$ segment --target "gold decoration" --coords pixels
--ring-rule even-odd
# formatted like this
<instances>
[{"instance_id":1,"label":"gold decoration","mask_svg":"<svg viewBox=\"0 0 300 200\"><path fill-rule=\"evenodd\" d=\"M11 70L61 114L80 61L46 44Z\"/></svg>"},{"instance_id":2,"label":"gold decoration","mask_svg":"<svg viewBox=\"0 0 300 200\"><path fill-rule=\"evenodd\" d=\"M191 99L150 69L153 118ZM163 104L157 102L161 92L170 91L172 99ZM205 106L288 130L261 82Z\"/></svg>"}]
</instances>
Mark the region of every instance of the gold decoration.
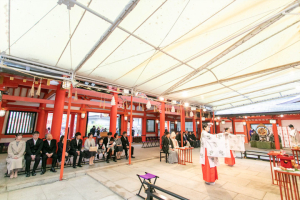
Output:
<instances>
[{"instance_id":1,"label":"gold decoration","mask_svg":"<svg viewBox=\"0 0 300 200\"><path fill-rule=\"evenodd\" d=\"M10 80L14 80L14 77L10 77Z\"/></svg>"},{"instance_id":2,"label":"gold decoration","mask_svg":"<svg viewBox=\"0 0 300 200\"><path fill-rule=\"evenodd\" d=\"M24 84L26 82L28 81L25 79L23 79Z\"/></svg>"},{"instance_id":3,"label":"gold decoration","mask_svg":"<svg viewBox=\"0 0 300 200\"><path fill-rule=\"evenodd\" d=\"M47 86L50 86L50 81L52 80L48 79L47 80Z\"/></svg>"}]
</instances>

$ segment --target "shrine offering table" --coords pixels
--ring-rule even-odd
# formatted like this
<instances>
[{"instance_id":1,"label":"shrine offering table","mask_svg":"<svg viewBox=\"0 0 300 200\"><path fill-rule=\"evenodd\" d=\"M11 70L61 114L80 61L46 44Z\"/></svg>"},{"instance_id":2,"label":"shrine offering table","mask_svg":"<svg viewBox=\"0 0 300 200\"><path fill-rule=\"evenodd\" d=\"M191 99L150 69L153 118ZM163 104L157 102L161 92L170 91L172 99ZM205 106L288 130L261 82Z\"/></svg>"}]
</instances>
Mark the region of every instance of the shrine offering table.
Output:
<instances>
[{"instance_id":1,"label":"shrine offering table","mask_svg":"<svg viewBox=\"0 0 300 200\"><path fill-rule=\"evenodd\" d=\"M270 151L268 154L269 155L270 163L271 172L272 180L272 184L277 185L278 185L278 182L276 173L274 173L274 167L279 167L280 165L280 160L277 156L281 155L281 153L279 152Z\"/></svg>"},{"instance_id":2,"label":"shrine offering table","mask_svg":"<svg viewBox=\"0 0 300 200\"><path fill-rule=\"evenodd\" d=\"M299 164L300 150L300 149L297 149L291 148L293 154L296 164Z\"/></svg>"},{"instance_id":3,"label":"shrine offering table","mask_svg":"<svg viewBox=\"0 0 300 200\"><path fill-rule=\"evenodd\" d=\"M176 149L178 149L178 164L185 165L187 164L185 163L192 163L192 150L195 148L191 147L181 147Z\"/></svg>"},{"instance_id":4,"label":"shrine offering table","mask_svg":"<svg viewBox=\"0 0 300 200\"><path fill-rule=\"evenodd\" d=\"M275 172L277 179L278 177L278 185L280 190L281 200L285 199L288 200L300 200L299 191L297 180L297 177L299 180L300 175L300 171L292 172L290 172L284 171L277 167L274 168L274 174Z\"/></svg>"}]
</instances>

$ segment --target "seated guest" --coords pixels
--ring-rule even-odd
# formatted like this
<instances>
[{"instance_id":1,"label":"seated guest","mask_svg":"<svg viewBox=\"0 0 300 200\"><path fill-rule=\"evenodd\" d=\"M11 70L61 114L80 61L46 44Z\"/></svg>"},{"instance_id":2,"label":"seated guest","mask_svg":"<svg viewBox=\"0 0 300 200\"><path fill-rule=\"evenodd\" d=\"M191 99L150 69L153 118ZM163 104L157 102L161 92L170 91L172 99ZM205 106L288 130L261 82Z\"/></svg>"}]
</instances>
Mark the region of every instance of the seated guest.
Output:
<instances>
[{"instance_id":1,"label":"seated guest","mask_svg":"<svg viewBox=\"0 0 300 200\"><path fill-rule=\"evenodd\" d=\"M163 145L163 141L166 136L166 132L164 132L164 134L161 138L161 142L160 140L161 146Z\"/></svg>"},{"instance_id":2,"label":"seated guest","mask_svg":"<svg viewBox=\"0 0 300 200\"><path fill-rule=\"evenodd\" d=\"M177 163L178 161L178 155L174 148L174 146L172 140L170 138L170 133L168 132L166 132L166 137L164 138L163 145L163 150L167 155L167 153L169 154L168 161L170 164Z\"/></svg>"},{"instance_id":3,"label":"seated guest","mask_svg":"<svg viewBox=\"0 0 300 200\"><path fill-rule=\"evenodd\" d=\"M97 149L98 155L97 156L99 160L99 155L102 154L103 154L102 160L103 159L105 159L105 153L106 151L105 150L106 148L103 142L103 138L100 138L98 141L97 147L98 151Z\"/></svg>"},{"instance_id":4,"label":"seated guest","mask_svg":"<svg viewBox=\"0 0 300 200\"><path fill-rule=\"evenodd\" d=\"M123 147L123 148L125 152L126 159L128 159L128 155L129 143L127 136L127 132L125 131L124 130L123 135L121 139ZM135 158L133 155L134 151L134 147L132 145L131 148L131 158Z\"/></svg>"},{"instance_id":5,"label":"seated guest","mask_svg":"<svg viewBox=\"0 0 300 200\"><path fill-rule=\"evenodd\" d=\"M90 151L90 147L95 147L95 141L93 137L93 133L91 131L88 135L88 139L85 140L84 148L85 152L86 158L89 158L89 165L94 165L94 160L96 152L97 151Z\"/></svg>"},{"instance_id":6,"label":"seated guest","mask_svg":"<svg viewBox=\"0 0 300 200\"><path fill-rule=\"evenodd\" d=\"M35 160L32 172L32 176L35 176L36 174L35 172L38 165L40 161L42 149L43 147L43 140L39 138L39 132L37 131L36 130L33 134L33 138L26 141L26 152L25 156L26 164L25 172L26 170L26 177L30 177L30 165L32 160Z\"/></svg>"},{"instance_id":7,"label":"seated guest","mask_svg":"<svg viewBox=\"0 0 300 200\"><path fill-rule=\"evenodd\" d=\"M107 137L104 138L103 142L105 146L106 148L107 146L107 145L109 142L112 136L112 132L108 132Z\"/></svg>"},{"instance_id":8,"label":"seated guest","mask_svg":"<svg viewBox=\"0 0 300 200\"><path fill-rule=\"evenodd\" d=\"M61 163L62 157L63 148L64 140L64 136L61 136L60 141L59 143L58 141L58 148L57 155L59 163ZM67 142L66 146L65 157L66 159L69 155L68 152L70 148L69 144Z\"/></svg>"},{"instance_id":9,"label":"seated guest","mask_svg":"<svg viewBox=\"0 0 300 200\"><path fill-rule=\"evenodd\" d=\"M17 178L18 172L18 170L23 168L24 164L24 155L26 147L26 145L25 141L22 141L22 135L21 133L17 133L16 136L15 141L10 142L8 148L8 156L6 160L7 164L7 170L9 175L10 173L10 178Z\"/></svg>"},{"instance_id":10,"label":"seated guest","mask_svg":"<svg viewBox=\"0 0 300 200\"><path fill-rule=\"evenodd\" d=\"M115 148L116 152L117 160L120 160L121 155L123 151L123 147L122 142L117 133L114 134L115 141L116 149Z\"/></svg>"},{"instance_id":11,"label":"seated guest","mask_svg":"<svg viewBox=\"0 0 300 200\"><path fill-rule=\"evenodd\" d=\"M100 137L100 127L98 127L97 130L97 137Z\"/></svg>"},{"instance_id":12,"label":"seated guest","mask_svg":"<svg viewBox=\"0 0 300 200\"><path fill-rule=\"evenodd\" d=\"M50 171L55 172L56 172L55 167L57 161L56 146L56 141L57 140L53 139L52 134L48 134L46 135L46 139L47 140L43 141L42 160L42 170L41 175L45 174L46 170L46 166L47 160L48 158L52 158L52 166L50 170Z\"/></svg>"},{"instance_id":13,"label":"seated guest","mask_svg":"<svg viewBox=\"0 0 300 200\"><path fill-rule=\"evenodd\" d=\"M109 142L106 147L107 149L107 157L106 162L109 163L110 156L112 155L113 159L114 162L118 162L116 160L116 154L115 147L114 138L110 138Z\"/></svg>"},{"instance_id":14,"label":"seated guest","mask_svg":"<svg viewBox=\"0 0 300 200\"><path fill-rule=\"evenodd\" d=\"M180 148L181 146L181 133L180 132L176 132L176 140L178 141Z\"/></svg>"},{"instance_id":15,"label":"seated guest","mask_svg":"<svg viewBox=\"0 0 300 200\"><path fill-rule=\"evenodd\" d=\"M177 139L176 141L176 136L175 132L172 132L171 136L170 136L173 143L174 149L177 153L178 151L178 149L176 149L180 147L179 146Z\"/></svg>"},{"instance_id":16,"label":"seated guest","mask_svg":"<svg viewBox=\"0 0 300 200\"><path fill-rule=\"evenodd\" d=\"M82 146L81 134L82 133L78 132L75 135L75 139L73 139L70 143L70 149L69 154L72 155L73 155L73 168L76 168L76 164L77 156L79 156L78 167L82 167L82 165L81 165L83 153L81 152Z\"/></svg>"},{"instance_id":17,"label":"seated guest","mask_svg":"<svg viewBox=\"0 0 300 200\"><path fill-rule=\"evenodd\" d=\"M183 132L183 144L184 146L188 146L189 148L190 144L188 140L188 137L186 132Z\"/></svg>"}]
</instances>

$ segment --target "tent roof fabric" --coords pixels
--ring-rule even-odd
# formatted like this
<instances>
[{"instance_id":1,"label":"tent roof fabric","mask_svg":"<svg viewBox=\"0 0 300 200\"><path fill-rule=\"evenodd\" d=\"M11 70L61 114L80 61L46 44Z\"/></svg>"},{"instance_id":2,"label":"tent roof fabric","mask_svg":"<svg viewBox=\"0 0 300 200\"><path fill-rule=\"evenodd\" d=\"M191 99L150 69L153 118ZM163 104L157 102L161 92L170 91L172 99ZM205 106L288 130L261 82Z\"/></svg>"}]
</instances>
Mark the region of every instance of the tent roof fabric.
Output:
<instances>
[{"instance_id":1,"label":"tent roof fabric","mask_svg":"<svg viewBox=\"0 0 300 200\"><path fill-rule=\"evenodd\" d=\"M34 61L72 71L76 71L76 75L93 79L105 81L112 84L117 84L158 95L162 95L170 99L187 101L195 104L211 106L215 110L221 110L271 99L294 96L300 93L298 84L300 80L300 10L298 1L290 0L250 0L218 0L210 1L188 0L176 0L172 1L162 0L137 0L133 1L115 0L77 0L77 2L87 7L107 19L101 18L79 6L75 4L70 10L63 4L58 6L57 1L22 0L0 0L0 52L13 56ZM104 36L106 40L101 43L90 57L80 66L82 62L91 50ZM131 10L125 9L134 2L136 4ZM108 30L112 30L109 35L105 37ZM125 16L119 19L120 15L125 12ZM114 28L110 22L117 25Z\"/></svg>"}]
</instances>

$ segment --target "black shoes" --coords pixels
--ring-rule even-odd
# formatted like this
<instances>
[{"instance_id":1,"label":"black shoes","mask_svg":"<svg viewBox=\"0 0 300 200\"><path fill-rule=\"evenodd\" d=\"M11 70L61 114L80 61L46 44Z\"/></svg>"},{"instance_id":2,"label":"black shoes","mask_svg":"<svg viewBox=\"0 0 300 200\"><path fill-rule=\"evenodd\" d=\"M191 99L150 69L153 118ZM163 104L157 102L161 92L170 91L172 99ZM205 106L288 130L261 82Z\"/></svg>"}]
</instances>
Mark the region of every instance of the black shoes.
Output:
<instances>
[{"instance_id":1,"label":"black shoes","mask_svg":"<svg viewBox=\"0 0 300 200\"><path fill-rule=\"evenodd\" d=\"M35 171L32 171L32 176L36 176L36 175Z\"/></svg>"},{"instance_id":2,"label":"black shoes","mask_svg":"<svg viewBox=\"0 0 300 200\"><path fill-rule=\"evenodd\" d=\"M44 169L42 169L41 174L41 175L45 174L46 170Z\"/></svg>"},{"instance_id":3,"label":"black shoes","mask_svg":"<svg viewBox=\"0 0 300 200\"><path fill-rule=\"evenodd\" d=\"M57 172L54 167L51 167L50 171L53 172Z\"/></svg>"},{"instance_id":4,"label":"black shoes","mask_svg":"<svg viewBox=\"0 0 300 200\"><path fill-rule=\"evenodd\" d=\"M133 156L131 156L131 158L136 158Z\"/></svg>"},{"instance_id":5,"label":"black shoes","mask_svg":"<svg viewBox=\"0 0 300 200\"><path fill-rule=\"evenodd\" d=\"M115 162L117 162L115 158L112 160Z\"/></svg>"},{"instance_id":6,"label":"black shoes","mask_svg":"<svg viewBox=\"0 0 300 200\"><path fill-rule=\"evenodd\" d=\"M107 158L106 162L109 163L109 160Z\"/></svg>"},{"instance_id":7,"label":"black shoes","mask_svg":"<svg viewBox=\"0 0 300 200\"><path fill-rule=\"evenodd\" d=\"M126 156L126 160L128 160L128 156Z\"/></svg>"},{"instance_id":8,"label":"black shoes","mask_svg":"<svg viewBox=\"0 0 300 200\"><path fill-rule=\"evenodd\" d=\"M78 167L82 167L83 166L79 164Z\"/></svg>"},{"instance_id":9,"label":"black shoes","mask_svg":"<svg viewBox=\"0 0 300 200\"><path fill-rule=\"evenodd\" d=\"M77 168L76 165L73 165L73 168Z\"/></svg>"},{"instance_id":10,"label":"black shoes","mask_svg":"<svg viewBox=\"0 0 300 200\"><path fill-rule=\"evenodd\" d=\"M26 177L30 177L30 172L27 172L26 175Z\"/></svg>"}]
</instances>

